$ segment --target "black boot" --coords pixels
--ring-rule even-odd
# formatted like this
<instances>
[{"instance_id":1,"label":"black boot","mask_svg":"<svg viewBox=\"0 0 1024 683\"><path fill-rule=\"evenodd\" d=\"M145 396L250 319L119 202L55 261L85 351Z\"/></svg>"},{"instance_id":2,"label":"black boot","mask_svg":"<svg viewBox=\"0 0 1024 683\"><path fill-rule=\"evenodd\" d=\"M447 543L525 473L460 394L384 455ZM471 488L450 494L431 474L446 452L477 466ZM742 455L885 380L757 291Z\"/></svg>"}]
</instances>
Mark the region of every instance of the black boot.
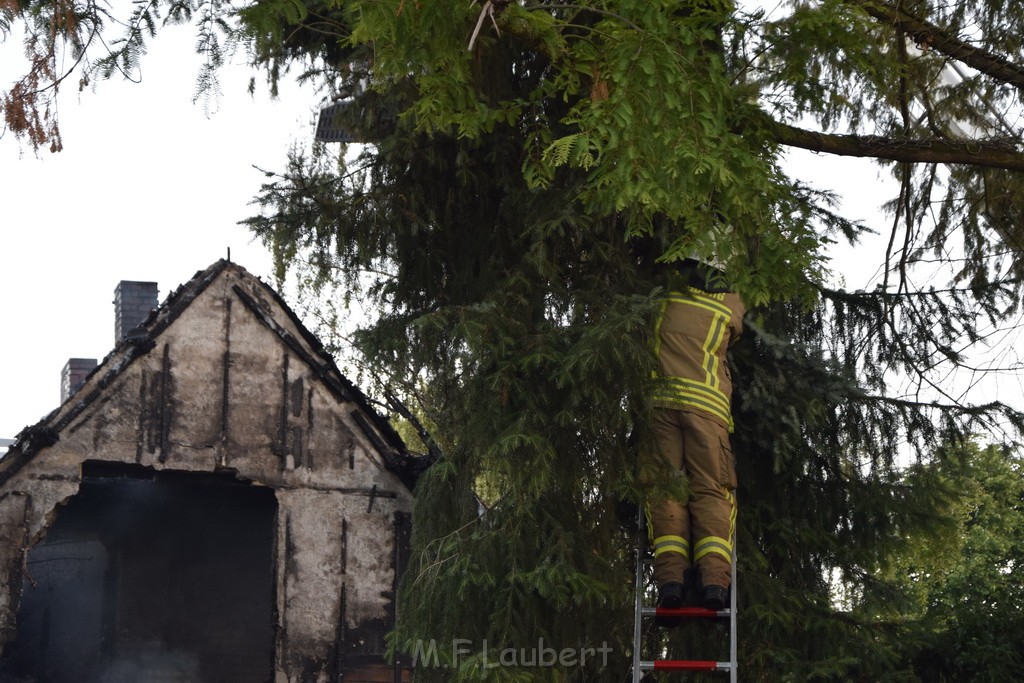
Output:
<instances>
[{"instance_id":1,"label":"black boot","mask_svg":"<svg viewBox=\"0 0 1024 683\"><path fill-rule=\"evenodd\" d=\"M662 608L678 608L683 606L686 592L684 584L676 582L668 582L659 587L659 591L657 607ZM681 618L677 616L655 616L655 624L662 628L674 628L679 625Z\"/></svg>"},{"instance_id":2,"label":"black boot","mask_svg":"<svg viewBox=\"0 0 1024 683\"><path fill-rule=\"evenodd\" d=\"M713 585L706 585L702 587L701 596L701 600L704 607L718 611L722 610L728 602L728 589L721 586Z\"/></svg>"}]
</instances>

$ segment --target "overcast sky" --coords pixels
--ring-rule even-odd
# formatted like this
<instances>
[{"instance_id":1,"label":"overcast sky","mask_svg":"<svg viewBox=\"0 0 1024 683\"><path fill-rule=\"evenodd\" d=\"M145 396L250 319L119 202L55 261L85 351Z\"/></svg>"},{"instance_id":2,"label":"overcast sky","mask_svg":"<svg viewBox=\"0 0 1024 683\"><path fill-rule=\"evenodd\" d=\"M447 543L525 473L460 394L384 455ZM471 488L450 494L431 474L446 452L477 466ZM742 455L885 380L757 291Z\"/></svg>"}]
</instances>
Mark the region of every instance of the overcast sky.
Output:
<instances>
[{"instance_id":1,"label":"overcast sky","mask_svg":"<svg viewBox=\"0 0 1024 683\"><path fill-rule=\"evenodd\" d=\"M263 87L253 99L246 91L251 71L241 63L222 72L223 94L212 111L192 102L198 65L192 27L169 28L159 35L142 61L142 84L111 81L80 94L66 87L60 106L64 151L35 158L30 149L21 149L9 133L0 138L0 325L0 438L11 438L59 405L60 371L69 357L103 358L113 348L113 291L119 280L158 281L160 300L195 273L227 254L254 274L270 279L270 255L236 222L254 213L250 203L264 177L252 166L281 170L289 145L310 143L320 99L311 89L301 89L285 78L280 99L272 102ZM819 185L843 191L842 210L887 234L889 226L878 207L895 193L871 162L792 152L790 160ZM885 242L839 251L836 266L853 286L863 286L877 267ZM1024 388L1020 374L990 378L972 400L1000 399L1020 405ZM12 82L20 44L0 44L0 82L5 88ZM1001 341L1012 344L1020 340L1020 332Z\"/></svg>"},{"instance_id":2,"label":"overcast sky","mask_svg":"<svg viewBox=\"0 0 1024 683\"><path fill-rule=\"evenodd\" d=\"M214 112L192 102L199 62L193 51L194 37L191 27L174 27L160 34L143 60L141 84L111 81L79 94L70 82L59 102L64 151L54 155L44 150L37 159L29 148L21 149L9 132L0 139L0 321L0 438L9 438L59 405L60 372L69 357L103 358L114 347L113 292L119 280L157 281L161 301L177 286L231 250L231 259L259 276L270 276L270 254L236 222L254 213L248 204L264 178L252 165L272 170L283 169L287 149L294 142L309 143L319 99L315 93L284 82L281 99L271 102L264 87L254 99L246 93L250 71L241 64L223 72L223 95ZM0 81L6 89L15 77L12 67L20 52L20 44L0 44Z\"/></svg>"}]
</instances>

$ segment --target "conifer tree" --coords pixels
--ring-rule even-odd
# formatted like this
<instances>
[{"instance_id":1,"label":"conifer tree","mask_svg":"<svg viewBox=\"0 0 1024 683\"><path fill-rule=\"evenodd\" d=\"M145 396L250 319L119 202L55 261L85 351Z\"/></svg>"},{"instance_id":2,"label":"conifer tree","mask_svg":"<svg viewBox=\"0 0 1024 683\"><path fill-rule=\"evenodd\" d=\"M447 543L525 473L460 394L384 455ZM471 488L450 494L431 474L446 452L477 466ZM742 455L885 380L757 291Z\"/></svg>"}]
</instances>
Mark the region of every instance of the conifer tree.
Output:
<instances>
[{"instance_id":1,"label":"conifer tree","mask_svg":"<svg viewBox=\"0 0 1024 683\"><path fill-rule=\"evenodd\" d=\"M940 443L976 430L1021 426L1020 415L1002 405L964 402L941 380L951 368L970 368L969 348L1019 313L1021 264L1019 97L1024 80L1021 15L996 0L963 6L859 0L792 3L784 13L714 0L454 3L435 0L315 2L272 0L229 11L224 5L148 4L131 26L154 26L160 8L170 17L212 12L231 40L245 41L272 82L296 66L349 102L334 122L368 145L355 160L343 161L322 149L293 153L284 172L270 173L249 226L273 248L281 269L303 267L315 288L340 283L376 305L377 315L354 338L368 366L394 379L433 426L429 444L443 455L418 485L413 560L399 596L401 620L392 642L400 655L433 638L450 668L419 671L422 680L622 680L629 663L634 531L615 514L623 501L639 501L636 477L645 450L650 320L663 286L655 266L693 254L722 262L754 311L733 360L740 513L741 658L745 680L880 679L912 676L901 620L860 608L899 584L883 571L911 537L942 519L943 487L927 479L907 481L896 467L901 443L926 460ZM875 255L885 275L873 291L844 291L828 276L827 244L859 238L865 227L836 213L832 197L784 170L780 160L786 146L881 159L899 183L887 250ZM104 19L94 5L75 6L76 23L66 21L66 5L52 2L33 12L4 4L6 17L33 16L38 36L66 36L85 55L84 27ZM8 91L4 115L35 144L57 139L36 85ZM610 647L611 654L566 667L490 666L503 648L537 648L540 640L553 650ZM96 65L132 68L146 32L138 29ZM214 66L221 52L214 32L204 42ZM962 65L963 78L943 81L949 64ZM39 40L41 65L54 52ZM910 390L891 391L894 376Z\"/></svg>"}]
</instances>

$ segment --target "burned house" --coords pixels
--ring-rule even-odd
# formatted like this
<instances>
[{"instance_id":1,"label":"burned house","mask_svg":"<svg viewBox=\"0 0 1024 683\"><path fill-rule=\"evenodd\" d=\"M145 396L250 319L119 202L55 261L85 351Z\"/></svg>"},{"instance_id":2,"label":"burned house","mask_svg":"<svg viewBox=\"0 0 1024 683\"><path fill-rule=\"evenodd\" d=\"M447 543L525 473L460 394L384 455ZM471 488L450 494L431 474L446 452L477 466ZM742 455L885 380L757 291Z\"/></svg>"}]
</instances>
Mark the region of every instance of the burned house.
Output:
<instances>
[{"instance_id":1,"label":"burned house","mask_svg":"<svg viewBox=\"0 0 1024 683\"><path fill-rule=\"evenodd\" d=\"M384 636L394 623L396 586L407 556L413 461L399 438L273 290L236 264L219 260L156 306L156 283L121 283L116 294L118 342L101 364L73 358L65 368L63 404L37 424L22 431L0 465L0 681L390 681L407 679L407 671L384 660Z\"/></svg>"}]
</instances>

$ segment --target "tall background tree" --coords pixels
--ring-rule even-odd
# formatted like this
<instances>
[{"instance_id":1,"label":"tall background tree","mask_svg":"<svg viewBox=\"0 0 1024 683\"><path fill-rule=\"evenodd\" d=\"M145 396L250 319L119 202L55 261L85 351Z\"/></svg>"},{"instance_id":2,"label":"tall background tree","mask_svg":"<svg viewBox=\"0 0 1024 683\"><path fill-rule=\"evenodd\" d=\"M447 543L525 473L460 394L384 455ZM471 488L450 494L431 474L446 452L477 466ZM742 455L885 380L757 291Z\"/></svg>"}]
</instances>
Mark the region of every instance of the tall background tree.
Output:
<instances>
[{"instance_id":1,"label":"tall background tree","mask_svg":"<svg viewBox=\"0 0 1024 683\"><path fill-rule=\"evenodd\" d=\"M862 0L798 2L774 9L711 0L457 3L438 0L143 2L126 21L92 1L0 2L0 30L24 29L32 71L3 96L6 125L36 146L61 147L55 111L47 101L63 81L132 70L160 22L195 20L209 67L199 78L208 84L228 47L242 44L272 83L294 72L348 103L333 122L367 145L354 156L295 151L283 171L270 173L249 226L273 248L281 273L297 268L315 294L338 284L370 304L373 315L352 338L366 366L388 377L432 427L427 444L443 455L419 486L414 559L403 586L396 652L408 652L419 639L470 639L474 654L423 678L621 680L628 666L633 533L617 520L620 501L640 498L635 485L652 363L647 336L660 288L657 266L693 254L722 262L753 309L745 338L734 354L736 433L740 480L741 652L745 680L906 678L915 675L907 629L924 628L920 612L871 610L879 599L908 591L891 567L908 552L906 539L949 526L949 486L939 477L906 478L899 459L943 462L951 451L937 448L979 431L1012 438L1021 415L999 403L974 404L948 377L977 370L974 349L1018 319L1021 290L1021 88L1024 83L1023 16L996 0L960 5ZM834 197L781 164L786 147L879 159L896 181L888 238L870 254L883 273L871 291L846 290L829 274L828 245L862 238L867 228L837 213ZM613 657L566 669L483 667L483 647L534 647L541 637L551 648L612 646ZM120 25L127 28L115 50L99 40ZM59 71L66 50L81 70Z\"/></svg>"},{"instance_id":2,"label":"tall background tree","mask_svg":"<svg viewBox=\"0 0 1024 683\"><path fill-rule=\"evenodd\" d=\"M907 537L907 551L894 557L886 571L901 590L901 601L867 600L859 609L890 619L912 617L913 629L908 628L904 656L914 663L914 670L924 681L973 680L997 681L1014 679L1024 662L1024 643L1021 551L1024 538L1024 475L1021 458L993 445L983 448L972 442L942 445L943 457L907 469L904 482L910 487L946 487L949 502L947 523L934 528L929 538Z\"/></svg>"}]
</instances>

